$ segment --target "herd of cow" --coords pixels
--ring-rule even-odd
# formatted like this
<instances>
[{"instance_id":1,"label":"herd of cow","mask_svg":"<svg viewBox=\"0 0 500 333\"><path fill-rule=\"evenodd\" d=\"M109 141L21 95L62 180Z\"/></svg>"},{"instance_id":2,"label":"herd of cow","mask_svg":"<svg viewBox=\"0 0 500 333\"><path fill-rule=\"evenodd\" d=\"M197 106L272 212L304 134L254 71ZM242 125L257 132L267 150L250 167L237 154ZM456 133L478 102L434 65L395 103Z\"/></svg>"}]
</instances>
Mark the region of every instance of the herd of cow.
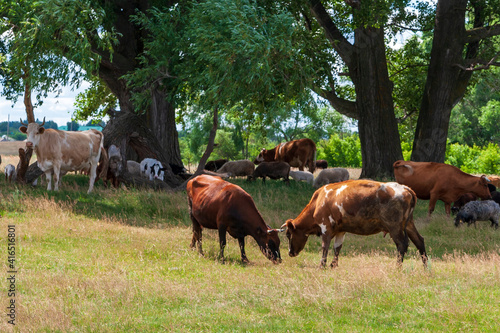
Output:
<instances>
[{"instance_id":1,"label":"herd of cow","mask_svg":"<svg viewBox=\"0 0 500 333\"><path fill-rule=\"evenodd\" d=\"M276 263L281 261L279 232L285 231L289 242L289 255L295 257L303 249L310 235L321 236L323 251L321 265L325 267L330 244L333 239L334 257L331 266L336 267L346 233L370 235L382 232L390 235L396 245L398 253L397 263L401 264L411 239L418 250L425 267L427 260L424 240L414 225L413 214L417 199L429 200L429 219L438 199L444 202L447 215L452 211L451 203L458 212L455 221L456 226L462 221L473 224L477 220L490 220L493 226L498 227L500 193L495 191L500 179L472 176L453 166L441 163L397 161L393 165L396 182L380 182L366 179L350 180L347 170L340 168L327 168L327 161L316 161L316 146L311 139L300 139L281 144L272 149L263 149L254 161L230 161L220 160L207 162L206 169L215 172L211 175L205 174L190 179L187 184L189 211L193 226L192 247L198 246L198 250L202 255L202 228L217 229L220 243L220 257L223 261L227 233L238 240L243 262L248 261L244 247L244 238L248 235L254 238L266 257ZM60 177L69 171L87 169L91 177L88 193L92 191L101 154L105 161L119 155L113 145L106 152L102 133L94 130L79 132L69 132L43 128L43 124L30 123L19 128L27 137L26 146L34 149L39 167L46 175L48 182L48 191L52 189L51 176L55 179L54 190L58 189ZM278 230L268 226L257 209L251 196L240 187L224 180L219 176L226 177L247 176L250 181L259 178L283 179L288 183L289 176L297 180L305 180L318 188L308 204L296 218L287 220ZM160 161L149 158L140 162L127 161L128 172L136 172L147 178L163 180L164 167ZM11 177L16 168L6 166L6 177ZM323 169L314 180L312 174L317 167ZM300 171L291 171L290 167L297 167ZM107 166L100 173L106 174ZM303 171L306 166L310 172Z\"/></svg>"}]
</instances>

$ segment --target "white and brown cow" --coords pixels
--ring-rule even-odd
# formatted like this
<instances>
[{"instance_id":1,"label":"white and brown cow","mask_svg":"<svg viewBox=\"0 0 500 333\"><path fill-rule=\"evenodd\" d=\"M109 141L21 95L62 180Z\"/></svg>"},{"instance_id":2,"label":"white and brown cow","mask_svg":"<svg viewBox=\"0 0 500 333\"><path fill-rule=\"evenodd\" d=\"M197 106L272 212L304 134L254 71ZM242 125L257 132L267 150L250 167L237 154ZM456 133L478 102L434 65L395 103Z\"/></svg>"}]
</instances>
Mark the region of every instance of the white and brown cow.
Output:
<instances>
[{"instance_id":1,"label":"white and brown cow","mask_svg":"<svg viewBox=\"0 0 500 333\"><path fill-rule=\"evenodd\" d=\"M316 148L315 142L310 139L304 137L303 139L295 140L284 143L281 144L272 149L262 149L258 156L254 161L255 165L265 161L266 162L280 161L287 162L292 167L298 167L300 171L304 171L306 165L311 173L315 172Z\"/></svg>"},{"instance_id":2,"label":"white and brown cow","mask_svg":"<svg viewBox=\"0 0 500 333\"><path fill-rule=\"evenodd\" d=\"M287 227L287 236L289 240L289 253L291 257L297 256L304 247L310 234L322 237L322 248L323 252L321 266L325 267L330 243L333 238L334 242L335 257L330 267L337 267L339 254L346 232L361 235L370 235L382 232L388 233L396 244L398 252L398 264L401 264L409 244L408 237L415 245L419 251L425 267L427 259L424 240L415 227L413 219L413 212L417 199L415 193L408 187L394 182L386 183L368 180L349 180L342 182L325 185L315 192L310 201L297 218L287 220L282 227Z\"/></svg>"},{"instance_id":3,"label":"white and brown cow","mask_svg":"<svg viewBox=\"0 0 500 333\"><path fill-rule=\"evenodd\" d=\"M58 191L59 185L60 177L69 171L78 171L87 168L90 170L90 179L88 193L92 191L96 177L96 169L102 153L105 160L107 161L107 154L103 146L104 138L102 133L93 129L80 132L74 132L51 129L46 129L42 126L46 123L44 118L43 123L39 124L32 122L25 124L21 122L24 126L20 126L20 131L27 134L26 147L33 148L37 156L37 163L39 168L45 173L48 183L47 190L52 190L52 174L54 177L54 190ZM107 166L103 169L107 171Z\"/></svg>"}]
</instances>

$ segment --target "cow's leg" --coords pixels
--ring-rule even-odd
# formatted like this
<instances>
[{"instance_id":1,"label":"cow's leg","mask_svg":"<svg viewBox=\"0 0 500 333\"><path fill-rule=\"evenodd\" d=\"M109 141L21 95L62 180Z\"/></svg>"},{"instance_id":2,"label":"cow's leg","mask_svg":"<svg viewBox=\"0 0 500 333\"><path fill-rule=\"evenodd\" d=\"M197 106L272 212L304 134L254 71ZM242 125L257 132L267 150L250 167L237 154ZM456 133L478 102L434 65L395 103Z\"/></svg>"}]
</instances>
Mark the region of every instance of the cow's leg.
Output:
<instances>
[{"instance_id":1,"label":"cow's leg","mask_svg":"<svg viewBox=\"0 0 500 333\"><path fill-rule=\"evenodd\" d=\"M398 252L398 256L397 261L398 266L401 266L404 258L405 253L407 252L408 244L408 236L402 229L398 231L390 234L397 247Z\"/></svg>"},{"instance_id":2,"label":"cow's leg","mask_svg":"<svg viewBox=\"0 0 500 333\"><path fill-rule=\"evenodd\" d=\"M323 268L326 266L327 258L328 253L330 244L332 239L330 235L325 233L321 236L322 238L322 258L320 263L320 267Z\"/></svg>"},{"instance_id":3,"label":"cow's leg","mask_svg":"<svg viewBox=\"0 0 500 333\"><path fill-rule=\"evenodd\" d=\"M219 258L222 264L223 262L224 264L224 251L226 244L226 227L222 226L219 226L218 230L219 234L220 252Z\"/></svg>"},{"instance_id":4,"label":"cow's leg","mask_svg":"<svg viewBox=\"0 0 500 333\"><path fill-rule=\"evenodd\" d=\"M492 217L493 218L490 218L491 223L491 227L495 227L495 229L498 229L498 220L496 218Z\"/></svg>"},{"instance_id":5,"label":"cow's leg","mask_svg":"<svg viewBox=\"0 0 500 333\"><path fill-rule=\"evenodd\" d=\"M244 249L245 245L244 237L240 237L239 239L238 237L238 241L241 253L241 258L243 263L249 263L249 261L247 257L246 258L245 247Z\"/></svg>"},{"instance_id":6,"label":"cow's leg","mask_svg":"<svg viewBox=\"0 0 500 333\"><path fill-rule=\"evenodd\" d=\"M90 171L90 177L88 193L91 193L94 187L94 183L96 178L97 172L96 173L97 167L97 163L91 162Z\"/></svg>"},{"instance_id":7,"label":"cow's leg","mask_svg":"<svg viewBox=\"0 0 500 333\"><path fill-rule=\"evenodd\" d=\"M432 193L431 192L430 197L428 213L428 219L430 219L431 215L433 212L435 208L435 206L437 202L437 196Z\"/></svg>"},{"instance_id":8,"label":"cow's leg","mask_svg":"<svg viewBox=\"0 0 500 333\"><path fill-rule=\"evenodd\" d=\"M451 203L445 202L445 210L448 218L450 218L451 214L450 216L451 212Z\"/></svg>"},{"instance_id":9,"label":"cow's leg","mask_svg":"<svg viewBox=\"0 0 500 333\"><path fill-rule=\"evenodd\" d=\"M54 186L54 190L57 191L59 190L59 184L61 176L60 173L60 166L58 163L54 163L53 168L53 176Z\"/></svg>"},{"instance_id":10,"label":"cow's leg","mask_svg":"<svg viewBox=\"0 0 500 333\"><path fill-rule=\"evenodd\" d=\"M47 190L50 191L52 190L52 175L53 171L51 170L49 170L45 172L46 179L48 184L47 186Z\"/></svg>"},{"instance_id":11,"label":"cow's leg","mask_svg":"<svg viewBox=\"0 0 500 333\"><path fill-rule=\"evenodd\" d=\"M427 262L428 258L426 254L424 239L418 232L412 220L408 224L408 225L406 230L409 238L419 251L423 263L425 268L427 267Z\"/></svg>"},{"instance_id":12,"label":"cow's leg","mask_svg":"<svg viewBox=\"0 0 500 333\"><path fill-rule=\"evenodd\" d=\"M338 267L338 260L340 251L342 247L343 242L345 238L345 232L335 235L334 240L334 258L331 264L331 268L334 268Z\"/></svg>"}]
</instances>

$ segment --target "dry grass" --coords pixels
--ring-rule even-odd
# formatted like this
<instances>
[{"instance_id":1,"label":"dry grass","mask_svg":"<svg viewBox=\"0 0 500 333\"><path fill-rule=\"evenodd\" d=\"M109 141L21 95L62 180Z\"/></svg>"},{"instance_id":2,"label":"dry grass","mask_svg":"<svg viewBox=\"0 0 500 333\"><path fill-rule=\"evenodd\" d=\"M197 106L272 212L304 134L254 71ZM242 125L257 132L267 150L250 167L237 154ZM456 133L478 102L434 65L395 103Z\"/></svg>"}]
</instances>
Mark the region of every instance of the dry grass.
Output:
<instances>
[{"instance_id":1,"label":"dry grass","mask_svg":"<svg viewBox=\"0 0 500 333\"><path fill-rule=\"evenodd\" d=\"M282 244L283 263L275 266L260 253L252 239L247 240L247 253L251 263L245 266L240 263L238 244L230 236L226 252L227 265L217 263L218 243L215 231L204 230L205 258L189 248L191 233L190 227L171 221L161 213L153 219L152 226L178 225L159 228L129 226L112 217L95 218L85 214L75 214L77 201L61 201L45 196L1 192L0 201L22 205L21 211L1 211L0 241L5 242L6 225L16 224L19 245L18 302L18 332L59 331L63 332L184 331L331 331L336 330L357 332L369 330L382 331L401 329L408 331L471 331L494 332L500 315L495 304L500 296L499 247L472 256L459 251L430 259L430 268L425 272L413 249L400 271L395 268L395 246L379 235L364 238L346 237L346 245L368 240L388 243L392 249L387 252L376 249L343 251L338 270L318 269L320 256L317 240L311 236L310 243L317 245L293 259L286 255L286 239ZM172 194L171 202L176 205L185 201L185 193ZM107 194L109 201L117 200L118 192L106 192L98 188L96 195ZM493 230L480 228L484 237L497 237ZM0 323L0 331L6 332L11 329L4 318ZM265 218L270 219L271 212L265 210ZM440 246L427 242L428 247ZM419 228L426 230L421 220ZM79 200L87 200L83 194Z\"/></svg>"}]
</instances>

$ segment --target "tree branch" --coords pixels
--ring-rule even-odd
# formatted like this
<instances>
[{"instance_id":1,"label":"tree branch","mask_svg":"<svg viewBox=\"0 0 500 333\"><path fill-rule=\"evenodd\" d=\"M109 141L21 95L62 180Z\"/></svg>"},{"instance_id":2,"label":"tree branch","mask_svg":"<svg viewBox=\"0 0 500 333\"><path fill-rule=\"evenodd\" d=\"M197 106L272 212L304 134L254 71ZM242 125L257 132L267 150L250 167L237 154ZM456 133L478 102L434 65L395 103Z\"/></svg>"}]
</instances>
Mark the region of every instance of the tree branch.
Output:
<instances>
[{"instance_id":1,"label":"tree branch","mask_svg":"<svg viewBox=\"0 0 500 333\"><path fill-rule=\"evenodd\" d=\"M352 61L352 56L355 52L353 45L347 40L332 20L328 13L323 5L320 0L309 0L309 6L310 10L320 25L324 30L327 38L330 42L335 50L340 56L343 60L348 66Z\"/></svg>"},{"instance_id":2,"label":"tree branch","mask_svg":"<svg viewBox=\"0 0 500 333\"><path fill-rule=\"evenodd\" d=\"M500 66L500 62L497 62L498 55L495 55L492 59L488 61L480 59L470 59L466 60L466 66L459 64L454 64L453 66L457 67L463 70L464 71L475 71L488 69L492 66Z\"/></svg>"},{"instance_id":3,"label":"tree branch","mask_svg":"<svg viewBox=\"0 0 500 333\"><path fill-rule=\"evenodd\" d=\"M483 39L484 39L495 36L500 35L500 24L499 24L491 26L476 28L469 30L466 31L466 35L465 40L466 43L477 42Z\"/></svg>"},{"instance_id":4,"label":"tree branch","mask_svg":"<svg viewBox=\"0 0 500 333\"><path fill-rule=\"evenodd\" d=\"M332 87L332 90L328 90L319 88L316 88L315 91L317 93L322 97L326 99L336 111L350 118L354 119L359 120L359 114L355 102L340 98Z\"/></svg>"}]
</instances>

